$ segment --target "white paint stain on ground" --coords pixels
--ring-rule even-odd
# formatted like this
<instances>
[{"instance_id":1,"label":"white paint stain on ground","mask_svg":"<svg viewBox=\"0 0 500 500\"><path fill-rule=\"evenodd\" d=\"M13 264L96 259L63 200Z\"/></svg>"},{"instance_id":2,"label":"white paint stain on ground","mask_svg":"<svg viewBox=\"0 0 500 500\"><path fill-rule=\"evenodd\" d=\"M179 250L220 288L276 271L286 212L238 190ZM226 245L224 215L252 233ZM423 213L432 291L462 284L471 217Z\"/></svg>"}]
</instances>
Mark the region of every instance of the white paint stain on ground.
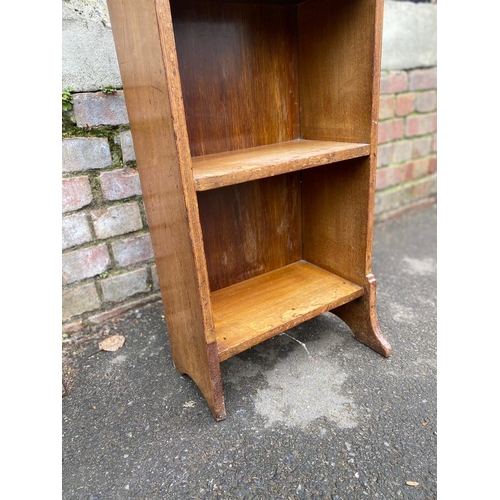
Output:
<instances>
[{"instance_id":1,"label":"white paint stain on ground","mask_svg":"<svg viewBox=\"0 0 500 500\"><path fill-rule=\"evenodd\" d=\"M417 259L408 257L403 258L404 271L412 275L426 275L435 274L436 270L436 259L432 258Z\"/></svg>"},{"instance_id":2,"label":"white paint stain on ground","mask_svg":"<svg viewBox=\"0 0 500 500\"><path fill-rule=\"evenodd\" d=\"M326 335L320 339L307 343L307 351L300 346L283 359L277 359L274 369L267 371L254 363L233 358L235 365L231 370L230 381L238 385L243 378L263 374L267 381L267 386L257 391L254 402L256 411L265 419L267 428L277 423L283 423L289 426L305 427L316 419L325 417L336 424L340 428L352 428L356 426L357 410L353 400L342 393L342 385L348 376L338 365L327 356L327 350L332 347L332 337Z\"/></svg>"}]
</instances>

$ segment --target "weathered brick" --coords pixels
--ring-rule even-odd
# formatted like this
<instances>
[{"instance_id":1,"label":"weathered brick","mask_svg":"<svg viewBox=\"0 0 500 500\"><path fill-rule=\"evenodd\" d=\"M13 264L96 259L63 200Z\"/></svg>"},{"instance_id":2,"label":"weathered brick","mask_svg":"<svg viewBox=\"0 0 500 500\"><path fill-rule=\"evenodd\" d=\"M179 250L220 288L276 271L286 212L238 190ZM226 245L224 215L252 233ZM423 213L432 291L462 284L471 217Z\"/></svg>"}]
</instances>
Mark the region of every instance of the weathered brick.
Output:
<instances>
[{"instance_id":1,"label":"weathered brick","mask_svg":"<svg viewBox=\"0 0 500 500\"><path fill-rule=\"evenodd\" d=\"M133 142L132 136L130 130L119 133L119 140L122 151L123 162L136 161L136 157Z\"/></svg>"},{"instance_id":2,"label":"weathered brick","mask_svg":"<svg viewBox=\"0 0 500 500\"><path fill-rule=\"evenodd\" d=\"M92 240L92 237L89 225L85 214L76 214L68 216L62 218L62 249L64 250L68 248L86 243Z\"/></svg>"},{"instance_id":3,"label":"weathered brick","mask_svg":"<svg viewBox=\"0 0 500 500\"><path fill-rule=\"evenodd\" d=\"M409 137L429 134L435 132L437 128L437 116L434 112L433 114L428 114L411 116L406 119L406 136Z\"/></svg>"},{"instance_id":4,"label":"weathered brick","mask_svg":"<svg viewBox=\"0 0 500 500\"><path fill-rule=\"evenodd\" d=\"M403 94L399 94L396 98L396 116L407 116L415 110L415 105L416 95L412 93L405 93Z\"/></svg>"},{"instance_id":5,"label":"weathered brick","mask_svg":"<svg viewBox=\"0 0 500 500\"><path fill-rule=\"evenodd\" d=\"M91 212L91 216L97 238L104 239L123 234L129 233L141 229L143 226L139 206L137 202L114 206L99 210L95 210Z\"/></svg>"},{"instance_id":6,"label":"weathered brick","mask_svg":"<svg viewBox=\"0 0 500 500\"><path fill-rule=\"evenodd\" d=\"M437 151L437 133L432 136L431 152L436 153Z\"/></svg>"},{"instance_id":7,"label":"weathered brick","mask_svg":"<svg viewBox=\"0 0 500 500\"><path fill-rule=\"evenodd\" d=\"M154 264L152 267L151 265L151 272L153 284L153 290L158 290L160 289L158 273L156 264L155 266Z\"/></svg>"},{"instance_id":8,"label":"weathered brick","mask_svg":"<svg viewBox=\"0 0 500 500\"><path fill-rule=\"evenodd\" d=\"M129 123L129 121L123 91L118 91L113 94L107 94L100 92L88 93L73 94L74 112L78 127L90 127L102 125L124 125Z\"/></svg>"},{"instance_id":9,"label":"weathered brick","mask_svg":"<svg viewBox=\"0 0 500 500\"><path fill-rule=\"evenodd\" d=\"M402 182L405 182L413 179L413 173L414 163L410 162L405 164L402 168Z\"/></svg>"},{"instance_id":10,"label":"weathered brick","mask_svg":"<svg viewBox=\"0 0 500 500\"><path fill-rule=\"evenodd\" d=\"M387 172L388 168L384 168L382 169L378 169L376 173L376 190L382 190L386 188L387 186Z\"/></svg>"},{"instance_id":11,"label":"weathered brick","mask_svg":"<svg viewBox=\"0 0 500 500\"><path fill-rule=\"evenodd\" d=\"M429 159L429 174L433 174L437 172L437 158L434 156Z\"/></svg>"},{"instance_id":12,"label":"weathered brick","mask_svg":"<svg viewBox=\"0 0 500 500\"><path fill-rule=\"evenodd\" d=\"M102 192L106 200L118 200L142 194L139 175L136 169L130 168L124 168L100 173L100 180Z\"/></svg>"},{"instance_id":13,"label":"weathered brick","mask_svg":"<svg viewBox=\"0 0 500 500\"><path fill-rule=\"evenodd\" d=\"M394 112L395 100L394 96L380 96L379 115L379 120L391 118L394 116Z\"/></svg>"},{"instance_id":14,"label":"weathered brick","mask_svg":"<svg viewBox=\"0 0 500 500\"><path fill-rule=\"evenodd\" d=\"M437 98L437 94L435 90L431 90L429 91L421 92L417 95L415 108L417 112L424 113L434 111L436 110Z\"/></svg>"},{"instance_id":15,"label":"weathered brick","mask_svg":"<svg viewBox=\"0 0 500 500\"><path fill-rule=\"evenodd\" d=\"M402 186L398 189L390 189L382 191L377 191L375 197L375 215L377 216L383 213L396 210L411 203L412 199L412 190L411 186Z\"/></svg>"},{"instance_id":16,"label":"weathered brick","mask_svg":"<svg viewBox=\"0 0 500 500\"><path fill-rule=\"evenodd\" d=\"M392 121L392 130L391 134L392 136L392 140L397 140L403 138L404 134L404 119L396 119Z\"/></svg>"},{"instance_id":17,"label":"weathered brick","mask_svg":"<svg viewBox=\"0 0 500 500\"><path fill-rule=\"evenodd\" d=\"M67 324L62 327L62 333L69 335L82 331L84 327L84 325L82 321L75 321L77 322Z\"/></svg>"},{"instance_id":18,"label":"weathered brick","mask_svg":"<svg viewBox=\"0 0 500 500\"><path fill-rule=\"evenodd\" d=\"M412 185L411 190L411 201L418 201L436 195L436 180L433 176L432 178L426 178L421 181L416 183Z\"/></svg>"},{"instance_id":19,"label":"weathered brick","mask_svg":"<svg viewBox=\"0 0 500 500\"><path fill-rule=\"evenodd\" d=\"M62 295L62 315L64 321L74 316L82 314L86 312L94 310L100 307L100 302L95 285L96 284L91 283L68 290L65 290Z\"/></svg>"},{"instance_id":20,"label":"weathered brick","mask_svg":"<svg viewBox=\"0 0 500 500\"><path fill-rule=\"evenodd\" d=\"M390 164L392 160L392 151L393 147L392 143L387 143L378 146L377 151L377 167L381 167L386 166Z\"/></svg>"},{"instance_id":21,"label":"weathered brick","mask_svg":"<svg viewBox=\"0 0 500 500\"><path fill-rule=\"evenodd\" d=\"M84 171L92 169L100 169L110 166L112 162L108 140L104 138L89 137L91 138L76 137L78 138L68 138L62 140L62 168L63 172L69 172Z\"/></svg>"},{"instance_id":22,"label":"weathered brick","mask_svg":"<svg viewBox=\"0 0 500 500\"><path fill-rule=\"evenodd\" d=\"M62 180L62 212L65 213L70 211L77 210L91 203L93 198L88 177L86 176L82 176L80 177L66 178Z\"/></svg>"},{"instance_id":23,"label":"weathered brick","mask_svg":"<svg viewBox=\"0 0 500 500\"><path fill-rule=\"evenodd\" d=\"M395 142L393 146L393 150L392 163L400 163L405 161L411 158L412 152L412 142L407 140L402 140L404 141L399 141Z\"/></svg>"},{"instance_id":24,"label":"weathered brick","mask_svg":"<svg viewBox=\"0 0 500 500\"><path fill-rule=\"evenodd\" d=\"M407 90L408 86L408 76L406 72L402 71L390 71L392 72L385 73L381 75L380 90L380 94L390 94L403 92Z\"/></svg>"},{"instance_id":25,"label":"weathered brick","mask_svg":"<svg viewBox=\"0 0 500 500\"><path fill-rule=\"evenodd\" d=\"M430 136L425 136L423 137L418 137L412 141L412 158L417 158L429 155L431 151L432 137Z\"/></svg>"},{"instance_id":26,"label":"weathered brick","mask_svg":"<svg viewBox=\"0 0 500 500\"><path fill-rule=\"evenodd\" d=\"M410 71L409 76L409 90L420 90L435 89L437 86L437 68L433 67L435 68L421 69Z\"/></svg>"},{"instance_id":27,"label":"weathered brick","mask_svg":"<svg viewBox=\"0 0 500 500\"><path fill-rule=\"evenodd\" d=\"M161 300L161 294L157 293L135 300L126 302L126 303L104 312L98 313L88 318L88 321L93 324L101 324L141 306L157 301Z\"/></svg>"},{"instance_id":28,"label":"weathered brick","mask_svg":"<svg viewBox=\"0 0 500 500\"><path fill-rule=\"evenodd\" d=\"M381 144L389 142L392 140L392 121L388 120L386 121L380 122L378 125L378 144Z\"/></svg>"},{"instance_id":29,"label":"weathered brick","mask_svg":"<svg viewBox=\"0 0 500 500\"><path fill-rule=\"evenodd\" d=\"M63 254L62 259L62 277L63 285L65 285L101 274L109 268L111 264L111 260L106 245L103 244L98 246L86 248Z\"/></svg>"},{"instance_id":30,"label":"weathered brick","mask_svg":"<svg viewBox=\"0 0 500 500\"><path fill-rule=\"evenodd\" d=\"M148 290L147 277L147 271L144 267L140 269L101 280L101 284L104 300L112 302L119 302L138 293L147 292Z\"/></svg>"},{"instance_id":31,"label":"weathered brick","mask_svg":"<svg viewBox=\"0 0 500 500\"><path fill-rule=\"evenodd\" d=\"M416 179L422 177L423 177L429 174L429 158L422 158L413 161L413 178Z\"/></svg>"},{"instance_id":32,"label":"weathered brick","mask_svg":"<svg viewBox=\"0 0 500 500\"><path fill-rule=\"evenodd\" d=\"M149 260L154 259L153 249L150 235L148 234L143 235L114 242L112 245L112 249L115 260L119 267L125 267Z\"/></svg>"}]
</instances>

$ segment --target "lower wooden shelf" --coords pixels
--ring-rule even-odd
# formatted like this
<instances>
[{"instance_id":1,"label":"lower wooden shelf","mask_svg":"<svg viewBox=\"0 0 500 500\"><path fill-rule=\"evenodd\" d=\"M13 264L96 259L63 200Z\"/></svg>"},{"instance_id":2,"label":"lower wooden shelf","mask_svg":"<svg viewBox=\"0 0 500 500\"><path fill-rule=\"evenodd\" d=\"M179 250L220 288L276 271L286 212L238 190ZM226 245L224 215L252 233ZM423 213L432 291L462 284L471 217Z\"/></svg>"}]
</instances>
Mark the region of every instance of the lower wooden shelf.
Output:
<instances>
[{"instance_id":1,"label":"lower wooden shelf","mask_svg":"<svg viewBox=\"0 0 500 500\"><path fill-rule=\"evenodd\" d=\"M214 292L211 296L219 358L221 362L286 330L309 319L349 302L363 295L363 288L305 261L300 261Z\"/></svg>"}]
</instances>

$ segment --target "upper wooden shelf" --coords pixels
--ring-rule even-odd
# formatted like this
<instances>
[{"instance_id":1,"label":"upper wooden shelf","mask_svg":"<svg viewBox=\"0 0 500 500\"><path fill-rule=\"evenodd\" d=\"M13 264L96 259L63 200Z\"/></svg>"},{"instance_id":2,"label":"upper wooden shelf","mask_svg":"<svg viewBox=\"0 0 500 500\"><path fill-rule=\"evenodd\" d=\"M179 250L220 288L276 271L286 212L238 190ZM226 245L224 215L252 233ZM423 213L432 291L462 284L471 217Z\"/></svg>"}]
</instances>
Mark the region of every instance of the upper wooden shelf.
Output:
<instances>
[{"instance_id":1,"label":"upper wooden shelf","mask_svg":"<svg viewBox=\"0 0 500 500\"><path fill-rule=\"evenodd\" d=\"M370 154L370 145L362 143L352 143L298 139L291 141L263 146L196 157L192 157L192 164L196 191L203 191L264 178L313 167L368 155Z\"/></svg>"}]
</instances>

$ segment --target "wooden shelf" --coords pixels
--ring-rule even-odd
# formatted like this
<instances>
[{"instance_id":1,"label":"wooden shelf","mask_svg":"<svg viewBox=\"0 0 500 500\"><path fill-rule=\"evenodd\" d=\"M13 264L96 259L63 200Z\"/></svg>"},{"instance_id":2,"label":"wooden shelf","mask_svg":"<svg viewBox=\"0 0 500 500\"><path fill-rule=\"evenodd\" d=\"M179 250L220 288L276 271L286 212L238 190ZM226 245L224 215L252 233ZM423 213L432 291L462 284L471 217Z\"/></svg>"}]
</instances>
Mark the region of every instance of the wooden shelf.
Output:
<instances>
[{"instance_id":1,"label":"wooden shelf","mask_svg":"<svg viewBox=\"0 0 500 500\"><path fill-rule=\"evenodd\" d=\"M203 191L254 180L345 160L370 155L370 144L298 139L281 143L203 156L193 157L192 162L196 191Z\"/></svg>"},{"instance_id":2,"label":"wooden shelf","mask_svg":"<svg viewBox=\"0 0 500 500\"><path fill-rule=\"evenodd\" d=\"M227 359L298 324L353 300L363 295L365 289L303 260L281 268L250 279L212 293L211 298L219 357L220 361Z\"/></svg>"}]
</instances>

